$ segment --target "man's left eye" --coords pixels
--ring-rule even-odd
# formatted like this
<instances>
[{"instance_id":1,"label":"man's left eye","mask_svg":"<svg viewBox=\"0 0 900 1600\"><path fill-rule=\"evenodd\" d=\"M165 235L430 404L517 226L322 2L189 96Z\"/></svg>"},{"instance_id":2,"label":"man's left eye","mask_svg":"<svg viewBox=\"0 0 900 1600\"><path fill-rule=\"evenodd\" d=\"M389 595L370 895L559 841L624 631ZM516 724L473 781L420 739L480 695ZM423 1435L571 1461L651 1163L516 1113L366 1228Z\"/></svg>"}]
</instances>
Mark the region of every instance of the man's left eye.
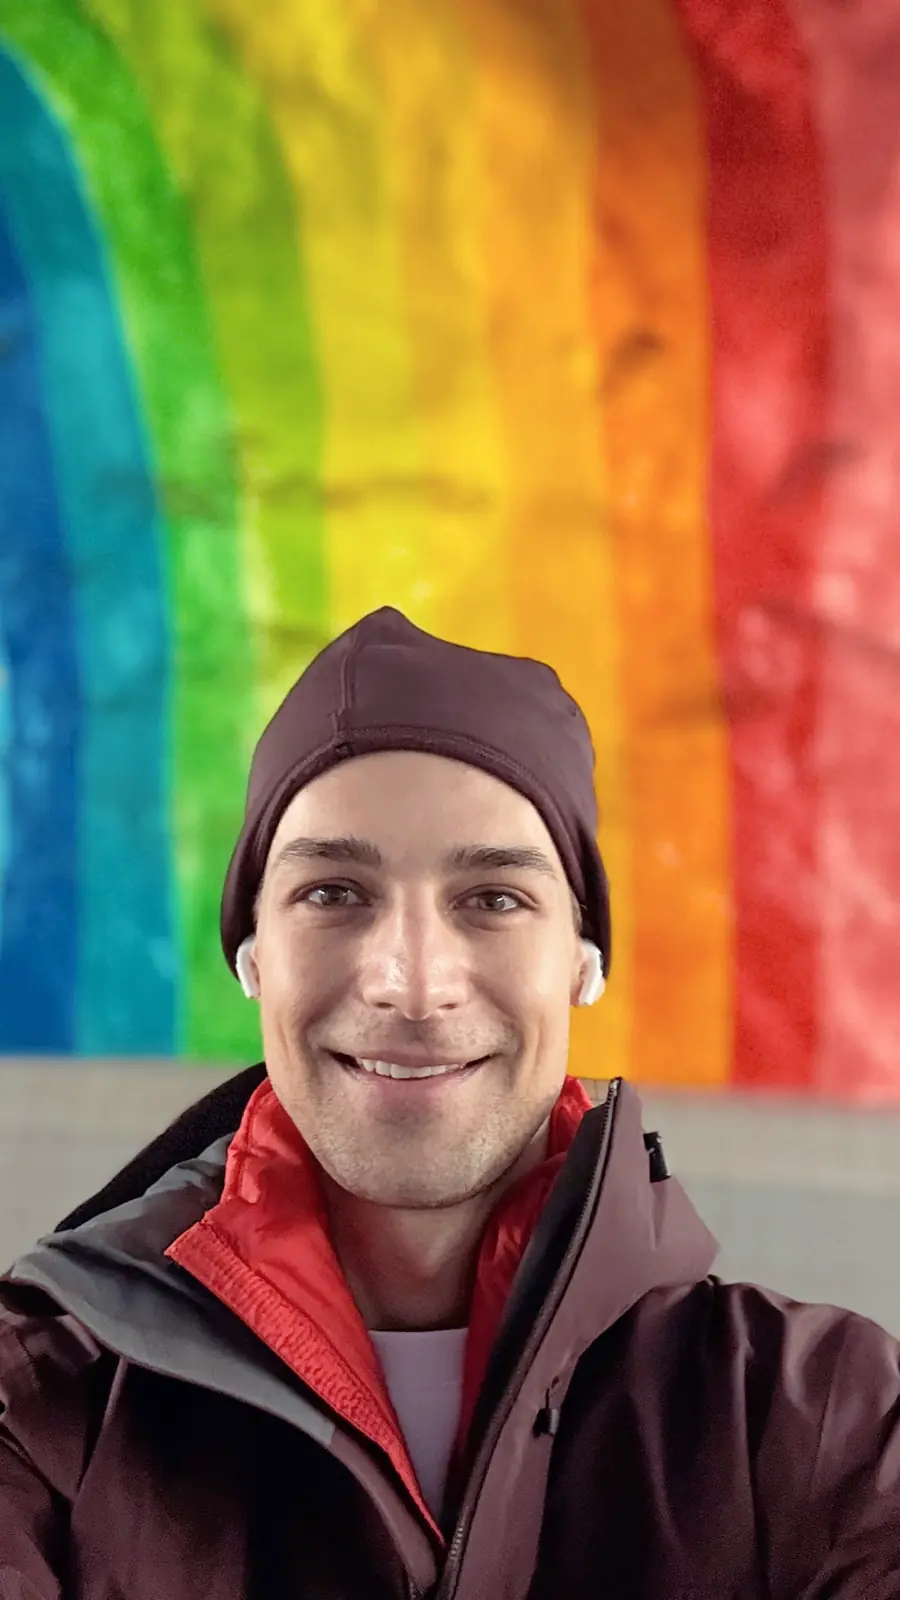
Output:
<instances>
[{"instance_id":1,"label":"man's left eye","mask_svg":"<svg viewBox=\"0 0 900 1600\"><path fill-rule=\"evenodd\" d=\"M481 902L479 908L490 912L507 913L521 908L522 902L517 896L507 891L483 891L472 898L476 901Z\"/></svg>"}]
</instances>

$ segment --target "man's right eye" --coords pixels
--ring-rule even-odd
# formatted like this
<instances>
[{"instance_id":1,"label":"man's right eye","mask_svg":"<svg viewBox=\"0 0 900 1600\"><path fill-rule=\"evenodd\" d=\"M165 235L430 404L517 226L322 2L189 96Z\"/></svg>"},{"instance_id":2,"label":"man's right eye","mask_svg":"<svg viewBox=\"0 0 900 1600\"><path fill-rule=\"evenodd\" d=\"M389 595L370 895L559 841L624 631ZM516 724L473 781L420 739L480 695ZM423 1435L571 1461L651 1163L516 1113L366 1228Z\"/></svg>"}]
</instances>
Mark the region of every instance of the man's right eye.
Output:
<instances>
[{"instance_id":1,"label":"man's right eye","mask_svg":"<svg viewBox=\"0 0 900 1600\"><path fill-rule=\"evenodd\" d=\"M323 909L342 909L352 904L361 902L358 892L349 886L340 884L323 884L304 891L297 897L307 903L315 905Z\"/></svg>"}]
</instances>

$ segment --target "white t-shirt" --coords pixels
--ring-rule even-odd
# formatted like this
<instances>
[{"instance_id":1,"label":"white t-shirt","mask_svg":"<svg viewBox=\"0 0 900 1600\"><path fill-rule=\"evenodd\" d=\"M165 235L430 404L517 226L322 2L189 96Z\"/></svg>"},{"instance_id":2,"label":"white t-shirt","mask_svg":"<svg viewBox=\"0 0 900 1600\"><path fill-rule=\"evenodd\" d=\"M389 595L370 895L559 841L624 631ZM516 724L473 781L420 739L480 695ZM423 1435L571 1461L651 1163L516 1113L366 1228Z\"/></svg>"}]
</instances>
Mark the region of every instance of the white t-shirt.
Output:
<instances>
[{"instance_id":1,"label":"white t-shirt","mask_svg":"<svg viewBox=\"0 0 900 1600\"><path fill-rule=\"evenodd\" d=\"M440 1516L448 1468L459 1420L461 1402L466 1329L423 1331L370 1331L370 1335L382 1367L387 1388L401 1426L422 1493L436 1519Z\"/></svg>"}]
</instances>

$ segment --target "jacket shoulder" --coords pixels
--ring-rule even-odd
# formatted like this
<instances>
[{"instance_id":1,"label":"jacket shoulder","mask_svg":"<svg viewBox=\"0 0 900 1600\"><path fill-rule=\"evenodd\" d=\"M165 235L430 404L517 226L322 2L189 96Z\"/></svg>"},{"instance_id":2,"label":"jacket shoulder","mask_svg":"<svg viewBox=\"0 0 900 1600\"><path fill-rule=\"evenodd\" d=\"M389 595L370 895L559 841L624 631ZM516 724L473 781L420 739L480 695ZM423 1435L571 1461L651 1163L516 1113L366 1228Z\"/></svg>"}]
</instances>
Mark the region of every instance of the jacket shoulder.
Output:
<instances>
[{"instance_id":1,"label":"jacket shoulder","mask_svg":"<svg viewBox=\"0 0 900 1600\"><path fill-rule=\"evenodd\" d=\"M747 1437L761 1517L771 1555L774 1592L843 1596L896 1596L900 1568L900 1341L862 1315L828 1305L806 1304L752 1285L711 1282L710 1289L734 1361L740 1365L746 1400Z\"/></svg>"},{"instance_id":2,"label":"jacket shoulder","mask_svg":"<svg viewBox=\"0 0 900 1600\"><path fill-rule=\"evenodd\" d=\"M805 1302L753 1283L741 1282L731 1283L712 1276L695 1286L693 1293L708 1299L716 1315L738 1332L749 1338L754 1353L802 1348L807 1354L817 1352L825 1356L845 1344L852 1348L858 1341L875 1344L887 1354L900 1354L900 1340L873 1321L860 1314L832 1304Z\"/></svg>"},{"instance_id":3,"label":"jacket shoulder","mask_svg":"<svg viewBox=\"0 0 900 1600\"><path fill-rule=\"evenodd\" d=\"M97 1417L102 1411L117 1359L99 1345L83 1327L43 1292L0 1279L0 1441L10 1450L29 1461L54 1492L70 1502L76 1493L86 1464L90 1441L95 1435Z\"/></svg>"},{"instance_id":4,"label":"jacket shoulder","mask_svg":"<svg viewBox=\"0 0 900 1600\"><path fill-rule=\"evenodd\" d=\"M725 1571L742 1594L764 1593L776 1600L894 1600L900 1592L900 1344L889 1333L859 1315L831 1306L803 1304L766 1288L707 1279L650 1291L588 1347L576 1370L563 1410L552 1504L561 1530L560 1548L591 1533L591 1559L621 1560L620 1529L626 1529L629 1548L640 1547L659 1594L668 1571L689 1573L678 1593L725 1593Z\"/></svg>"},{"instance_id":5,"label":"jacket shoulder","mask_svg":"<svg viewBox=\"0 0 900 1600\"><path fill-rule=\"evenodd\" d=\"M718 1364L738 1382L745 1401L750 1445L781 1439L795 1464L799 1453L807 1460L811 1486L826 1482L825 1461L839 1440L841 1457L847 1461L852 1447L866 1452L883 1433L884 1420L900 1404L900 1341L886 1330L860 1314L828 1304L805 1303L751 1283L725 1283L712 1276L686 1293L684 1306L690 1333L702 1342L705 1360Z\"/></svg>"},{"instance_id":6,"label":"jacket shoulder","mask_svg":"<svg viewBox=\"0 0 900 1600\"><path fill-rule=\"evenodd\" d=\"M762 1381L788 1384L791 1405L817 1415L819 1431L827 1432L841 1417L834 1409L845 1387L865 1396L873 1414L900 1394L900 1340L873 1321L857 1313L833 1305L801 1302L777 1292L749 1283L728 1284L713 1277L694 1291L709 1298L712 1324Z\"/></svg>"}]
</instances>

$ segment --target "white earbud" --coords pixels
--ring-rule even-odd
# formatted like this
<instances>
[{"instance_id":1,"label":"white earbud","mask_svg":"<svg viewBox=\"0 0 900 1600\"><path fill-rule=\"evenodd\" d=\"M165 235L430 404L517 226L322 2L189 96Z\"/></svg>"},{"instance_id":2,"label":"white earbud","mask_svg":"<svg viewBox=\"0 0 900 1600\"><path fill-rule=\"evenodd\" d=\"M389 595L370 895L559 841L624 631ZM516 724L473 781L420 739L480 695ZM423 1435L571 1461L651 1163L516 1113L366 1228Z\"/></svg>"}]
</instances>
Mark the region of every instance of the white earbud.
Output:
<instances>
[{"instance_id":1,"label":"white earbud","mask_svg":"<svg viewBox=\"0 0 900 1600\"><path fill-rule=\"evenodd\" d=\"M591 941L586 939L581 941L582 952L585 960L585 967L581 985L576 1003L579 1007L591 1006L601 997L605 989L605 980L601 953L597 945Z\"/></svg>"},{"instance_id":2,"label":"white earbud","mask_svg":"<svg viewBox=\"0 0 900 1600\"><path fill-rule=\"evenodd\" d=\"M255 938L251 935L243 941L236 952L235 961L235 969L244 994L247 998L258 999L260 994L258 976L253 955L255 944Z\"/></svg>"}]
</instances>

